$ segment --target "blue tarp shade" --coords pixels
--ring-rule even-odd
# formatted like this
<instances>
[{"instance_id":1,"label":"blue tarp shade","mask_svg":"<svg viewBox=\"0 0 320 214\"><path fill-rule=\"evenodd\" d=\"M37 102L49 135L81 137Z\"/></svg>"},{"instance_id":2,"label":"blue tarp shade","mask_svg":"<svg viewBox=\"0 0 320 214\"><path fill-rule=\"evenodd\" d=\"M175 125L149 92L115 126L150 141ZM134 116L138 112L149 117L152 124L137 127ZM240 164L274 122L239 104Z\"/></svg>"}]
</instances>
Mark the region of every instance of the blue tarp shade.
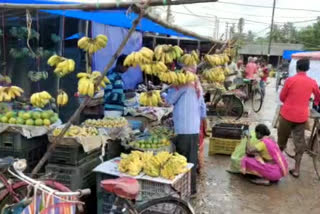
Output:
<instances>
[{"instance_id":1,"label":"blue tarp shade","mask_svg":"<svg viewBox=\"0 0 320 214\"><path fill-rule=\"evenodd\" d=\"M284 50L283 55L283 59L290 60L291 60L292 53L293 54L303 52L304 52L306 51L296 50Z\"/></svg>"},{"instance_id":2,"label":"blue tarp shade","mask_svg":"<svg viewBox=\"0 0 320 214\"><path fill-rule=\"evenodd\" d=\"M93 21L99 23L114 26L121 27L129 29L132 25L132 22L138 15L134 13L126 14L126 11L122 10L103 11L87 12L79 10L40 10L43 12L74 18ZM137 28L138 31L147 32L157 33L174 36L185 37L183 34L178 33L175 31L164 27L145 18L143 18Z\"/></svg>"}]
</instances>

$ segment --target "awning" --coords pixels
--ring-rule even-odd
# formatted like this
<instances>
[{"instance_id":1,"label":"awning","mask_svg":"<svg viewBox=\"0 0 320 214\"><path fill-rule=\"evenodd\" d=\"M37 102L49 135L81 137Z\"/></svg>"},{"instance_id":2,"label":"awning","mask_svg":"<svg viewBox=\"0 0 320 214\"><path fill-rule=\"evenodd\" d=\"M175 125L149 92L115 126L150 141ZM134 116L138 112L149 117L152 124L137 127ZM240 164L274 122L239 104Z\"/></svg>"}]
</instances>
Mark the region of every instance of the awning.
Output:
<instances>
[{"instance_id":1,"label":"awning","mask_svg":"<svg viewBox=\"0 0 320 214\"><path fill-rule=\"evenodd\" d=\"M306 52L294 54L292 56L293 59L310 58L308 59L312 60L320 60L320 51L316 51L312 52Z\"/></svg>"}]
</instances>

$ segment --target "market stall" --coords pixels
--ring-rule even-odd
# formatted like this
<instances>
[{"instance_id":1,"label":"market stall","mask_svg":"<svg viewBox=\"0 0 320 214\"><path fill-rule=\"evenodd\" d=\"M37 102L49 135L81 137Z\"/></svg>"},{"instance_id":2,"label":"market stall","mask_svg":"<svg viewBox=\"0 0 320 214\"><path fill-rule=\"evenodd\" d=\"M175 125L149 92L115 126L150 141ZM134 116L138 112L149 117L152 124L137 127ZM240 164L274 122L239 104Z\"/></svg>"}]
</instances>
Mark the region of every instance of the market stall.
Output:
<instances>
[{"instance_id":1,"label":"market stall","mask_svg":"<svg viewBox=\"0 0 320 214\"><path fill-rule=\"evenodd\" d=\"M58 90L55 96L42 89L30 94L24 101L28 108L15 108L5 111L1 118L0 130L14 131L26 138L31 138L42 135L46 137L48 148L43 157L36 160L37 165L32 172L34 176L48 162L45 168L45 172L55 174L55 179L73 190L95 186L95 177L92 171L113 176L131 176L137 178L142 185L150 185L150 190L162 186L154 197L160 197L164 189L168 189L165 193L186 199L190 198L190 171L193 166L187 162L186 158L174 152L175 151L172 140L174 136L172 124L165 123L165 119L171 119L172 107L166 104L163 95L169 87L176 88L197 82L198 76L184 68L178 68L178 64L191 67L200 63L199 53L195 50L185 53L179 46L165 45L160 45L152 49L143 47L129 53L124 62L124 66L131 67L140 67L144 74L155 76L160 79L161 85L154 89L147 80L144 89L135 91L133 96L128 96L125 102L124 115L113 117L96 118L92 116L83 119L80 124L75 125L77 118L84 109L91 111L87 107L102 106L104 101L104 90L107 86L112 84L106 74L112 67L141 20L144 19L143 23L150 24L150 20L144 20L146 5L137 5L132 7L136 13L130 21L129 31L102 70L94 70L93 58L107 47L110 39L103 34L81 36L77 42L77 46L86 57L86 66L76 73L77 95L80 101L80 106L66 123L62 124L58 118L58 111L68 104L72 95L58 85ZM47 62L50 67L50 75L54 75L60 80L74 73L76 64L74 59L65 57L62 53L49 55ZM24 90L9 83L9 76L4 76L5 85L1 83L0 98L9 103L21 95ZM223 50L223 54L219 54L219 66L228 62L227 53ZM141 118L147 119L146 123L142 125L135 121ZM151 200L144 196L142 191L141 201ZM196 37L196 34L182 31L187 35ZM181 30L171 26L175 34ZM221 67L214 75L221 76ZM115 149L112 145L121 146L119 150ZM75 16L75 11L70 11L69 15ZM32 153L42 154L44 152L32 151ZM58 14L62 11L50 11ZM176 191L170 192L172 186ZM103 178L99 176L97 182ZM29 31L32 25L28 24ZM41 9L53 9L49 7ZM92 13L90 12L79 11L85 13ZM162 27L161 31L167 29ZM206 63L211 63L208 59ZM110 158L115 155L115 159Z\"/></svg>"}]
</instances>

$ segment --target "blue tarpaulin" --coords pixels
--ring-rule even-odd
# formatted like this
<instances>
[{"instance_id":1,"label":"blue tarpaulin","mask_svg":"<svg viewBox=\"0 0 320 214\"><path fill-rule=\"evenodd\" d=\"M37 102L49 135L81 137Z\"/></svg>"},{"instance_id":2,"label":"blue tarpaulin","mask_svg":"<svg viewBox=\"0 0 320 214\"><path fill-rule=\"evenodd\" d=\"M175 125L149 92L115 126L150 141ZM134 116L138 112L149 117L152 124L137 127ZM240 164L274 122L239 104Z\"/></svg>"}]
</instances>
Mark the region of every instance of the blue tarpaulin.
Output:
<instances>
[{"instance_id":1,"label":"blue tarpaulin","mask_svg":"<svg viewBox=\"0 0 320 214\"><path fill-rule=\"evenodd\" d=\"M137 14L133 13L127 14L125 10L96 11L90 12L79 10L40 10L43 12L74 18L85 20L94 21L94 22L112 26L121 27L129 29L131 27L133 19L137 18ZM170 29L164 27L145 18L143 18L140 23L137 27L137 30L143 32L149 32L156 33L174 36L187 37L182 34ZM23 4L74 4L75 2L60 1L42 0L0 0L0 3Z\"/></svg>"},{"instance_id":2,"label":"blue tarpaulin","mask_svg":"<svg viewBox=\"0 0 320 214\"><path fill-rule=\"evenodd\" d=\"M134 13L127 14L125 10L119 10L101 11L89 12L78 10L40 10L43 12L74 18L93 21L97 23L114 26L121 27L129 29L132 25L132 22L138 15ZM184 37L184 35L176 32L176 31L166 28L145 18L143 18L139 24L136 29L139 31L146 32L158 33L162 34L175 36Z\"/></svg>"},{"instance_id":3,"label":"blue tarpaulin","mask_svg":"<svg viewBox=\"0 0 320 214\"><path fill-rule=\"evenodd\" d=\"M291 60L292 53L293 54L303 52L304 52L306 51L296 50L284 50L283 55L283 59L290 60Z\"/></svg>"}]
</instances>

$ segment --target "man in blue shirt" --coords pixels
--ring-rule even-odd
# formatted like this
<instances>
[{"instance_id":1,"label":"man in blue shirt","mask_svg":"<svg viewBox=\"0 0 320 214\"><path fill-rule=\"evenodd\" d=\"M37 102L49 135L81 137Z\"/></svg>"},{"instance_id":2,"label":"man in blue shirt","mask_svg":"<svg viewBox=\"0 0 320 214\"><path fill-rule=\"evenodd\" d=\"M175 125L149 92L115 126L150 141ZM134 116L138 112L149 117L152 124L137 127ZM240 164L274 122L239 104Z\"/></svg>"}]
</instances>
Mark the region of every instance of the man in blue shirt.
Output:
<instances>
[{"instance_id":1,"label":"man in blue shirt","mask_svg":"<svg viewBox=\"0 0 320 214\"><path fill-rule=\"evenodd\" d=\"M124 107L125 96L124 91L124 84L122 78L122 74L126 72L128 69L128 67L124 66L123 63L126 57L126 55L122 55L117 59L116 66L106 74L111 83L106 86L105 90L105 94L104 96L105 100L105 104L104 108L108 113L108 111L112 112L116 111L122 114Z\"/></svg>"},{"instance_id":2,"label":"man in blue shirt","mask_svg":"<svg viewBox=\"0 0 320 214\"><path fill-rule=\"evenodd\" d=\"M187 158L188 162L195 164L191 172L191 194L194 195L197 193L196 184L196 179L197 175L196 172L198 160L198 150L200 127L201 120L204 120L206 117L206 106L202 95L202 91L198 89L192 85L188 85L177 88L173 88L173 87L169 89L167 95L163 94L167 103L174 106L173 115L175 134L177 135L175 139L176 151Z\"/></svg>"}]
</instances>

